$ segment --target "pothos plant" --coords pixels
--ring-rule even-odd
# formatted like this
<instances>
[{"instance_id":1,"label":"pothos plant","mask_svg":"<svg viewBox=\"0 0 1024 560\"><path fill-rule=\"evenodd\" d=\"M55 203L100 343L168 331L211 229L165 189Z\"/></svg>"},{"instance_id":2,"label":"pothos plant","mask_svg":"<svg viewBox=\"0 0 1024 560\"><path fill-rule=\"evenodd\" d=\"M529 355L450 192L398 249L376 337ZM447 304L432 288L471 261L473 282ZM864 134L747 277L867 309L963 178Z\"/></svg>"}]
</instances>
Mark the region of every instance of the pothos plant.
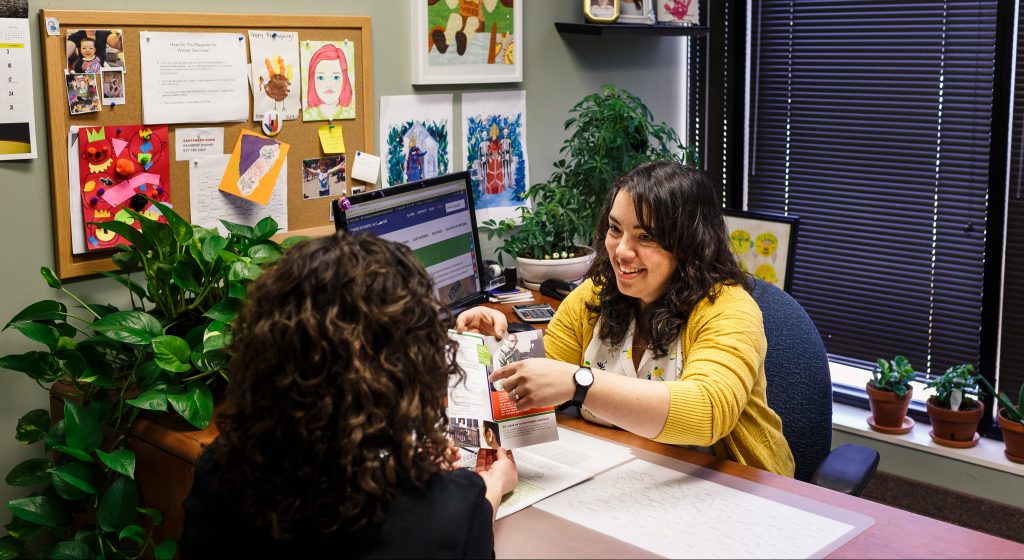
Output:
<instances>
[{"instance_id":1,"label":"pothos plant","mask_svg":"<svg viewBox=\"0 0 1024 560\"><path fill-rule=\"evenodd\" d=\"M40 270L47 284L78 304L70 307L58 300L44 300L29 305L5 324L46 348L0 358L0 367L22 373L63 398L63 419L52 418L46 409L31 410L19 419L15 439L27 445L42 442L47 455L17 464L6 476L7 485L35 488L28 497L12 500L5 505L14 517L0 541L0 559L37 554L49 557L138 558L147 553L159 559L173 557L177 543L171 538L156 544L152 529L163 521L161 512L140 505L135 475L135 454L126 447L126 435L139 414L175 412L197 428L205 428L212 418L215 386L225 381L231 323L241 308L247 284L259 276L264 266L278 259L285 248L301 239L295 237L278 244L270 238L279 230L276 221L267 217L253 227L222 221L229 235L223 237L217 230L193 226L164 204L155 203L168 222L157 222L125 208L141 229L116 221L102 224L132 243L119 246L113 258L119 273L101 273L127 288L130 306L124 310L109 304L87 303L67 289L48 267ZM141 270L142 284L130 277Z\"/></svg>"},{"instance_id":2,"label":"pothos plant","mask_svg":"<svg viewBox=\"0 0 1024 560\"><path fill-rule=\"evenodd\" d=\"M554 163L555 170L546 181L532 185L526 191L526 198L533 201L533 209L521 206L519 219L487 220L480 225L489 238L500 237L503 241L500 247L499 260L505 255L540 259L576 256L577 243L590 245L598 216L614 179L644 162L666 159L676 160L688 165L700 165L699 158L693 148L683 145L675 130L665 123L655 123L652 112L636 95L606 84L601 92L588 95L571 108L563 127L570 133L559 152L562 157Z\"/></svg>"}]
</instances>

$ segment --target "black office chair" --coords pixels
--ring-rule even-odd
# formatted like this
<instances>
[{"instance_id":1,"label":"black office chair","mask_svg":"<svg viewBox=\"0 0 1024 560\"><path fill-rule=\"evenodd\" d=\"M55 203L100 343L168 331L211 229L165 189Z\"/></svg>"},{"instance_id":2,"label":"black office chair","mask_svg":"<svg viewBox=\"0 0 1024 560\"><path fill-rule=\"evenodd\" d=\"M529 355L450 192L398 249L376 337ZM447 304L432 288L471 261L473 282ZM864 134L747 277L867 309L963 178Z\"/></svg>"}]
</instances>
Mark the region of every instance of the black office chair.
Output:
<instances>
[{"instance_id":1,"label":"black office chair","mask_svg":"<svg viewBox=\"0 0 1024 560\"><path fill-rule=\"evenodd\" d=\"M860 494L877 468L880 456L875 449L847 443L831 451L832 419L832 398L830 372L826 351L815 325L800 304L788 294L774 285L755 278L755 286L752 294L761 309L768 346L765 363L767 402L782 418L784 434L793 452L796 466L795 478L807 482L856 496Z\"/></svg>"}]
</instances>

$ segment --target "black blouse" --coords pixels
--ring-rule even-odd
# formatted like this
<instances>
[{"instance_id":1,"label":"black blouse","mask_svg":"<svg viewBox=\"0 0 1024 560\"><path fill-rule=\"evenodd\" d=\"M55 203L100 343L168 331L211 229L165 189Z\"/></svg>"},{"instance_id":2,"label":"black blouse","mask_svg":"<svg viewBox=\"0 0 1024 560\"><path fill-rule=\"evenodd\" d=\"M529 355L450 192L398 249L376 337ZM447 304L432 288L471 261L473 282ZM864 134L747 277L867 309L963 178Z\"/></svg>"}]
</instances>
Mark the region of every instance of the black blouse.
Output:
<instances>
[{"instance_id":1,"label":"black blouse","mask_svg":"<svg viewBox=\"0 0 1024 560\"><path fill-rule=\"evenodd\" d=\"M185 514L184 527L180 542L181 558L279 557L398 558L493 558L492 507L485 497L484 481L477 474L463 469L437 475L422 488L396 496L379 531L371 535L344 532L305 534L287 541L280 541L249 523L239 503L217 485L217 465L214 457L217 445L213 445L200 457L191 492L184 504Z\"/></svg>"}]
</instances>

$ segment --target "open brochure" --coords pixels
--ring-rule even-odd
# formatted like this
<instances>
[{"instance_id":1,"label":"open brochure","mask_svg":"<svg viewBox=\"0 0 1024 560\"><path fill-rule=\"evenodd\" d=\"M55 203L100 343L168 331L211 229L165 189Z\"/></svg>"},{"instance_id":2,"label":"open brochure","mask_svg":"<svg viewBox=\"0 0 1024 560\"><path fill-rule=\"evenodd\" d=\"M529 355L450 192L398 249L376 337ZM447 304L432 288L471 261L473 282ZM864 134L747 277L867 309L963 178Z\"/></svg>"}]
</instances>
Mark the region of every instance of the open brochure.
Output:
<instances>
[{"instance_id":1,"label":"open brochure","mask_svg":"<svg viewBox=\"0 0 1024 560\"><path fill-rule=\"evenodd\" d=\"M453 378L449 386L447 410L450 434L457 446L492 448L500 446L510 449L558 440L554 407L519 410L506 392L489 383L488 376L496 369L513 362L532 357L544 357L542 329L516 333L508 333L503 340L472 333L457 333L450 330L450 337L458 343L457 363L466 375L463 381Z\"/></svg>"}]
</instances>

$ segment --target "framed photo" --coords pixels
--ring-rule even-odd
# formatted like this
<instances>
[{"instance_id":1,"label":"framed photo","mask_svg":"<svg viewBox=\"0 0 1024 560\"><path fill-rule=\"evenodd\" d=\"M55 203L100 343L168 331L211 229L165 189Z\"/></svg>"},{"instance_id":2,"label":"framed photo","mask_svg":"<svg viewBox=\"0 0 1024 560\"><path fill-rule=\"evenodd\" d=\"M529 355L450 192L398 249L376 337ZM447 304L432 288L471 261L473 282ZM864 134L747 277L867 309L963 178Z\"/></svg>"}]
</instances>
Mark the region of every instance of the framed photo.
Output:
<instances>
[{"instance_id":1,"label":"framed photo","mask_svg":"<svg viewBox=\"0 0 1024 560\"><path fill-rule=\"evenodd\" d=\"M619 23L641 24L650 25L654 24L656 20L654 0L620 0L619 17L617 21Z\"/></svg>"},{"instance_id":2,"label":"framed photo","mask_svg":"<svg viewBox=\"0 0 1024 560\"><path fill-rule=\"evenodd\" d=\"M799 217L768 213L742 211L723 209L732 247L736 254L741 268L758 278L775 285L788 292L790 288Z\"/></svg>"},{"instance_id":3,"label":"framed photo","mask_svg":"<svg viewBox=\"0 0 1024 560\"><path fill-rule=\"evenodd\" d=\"M699 0L658 0L657 13L657 22L660 24L679 25L699 25Z\"/></svg>"},{"instance_id":4,"label":"framed photo","mask_svg":"<svg viewBox=\"0 0 1024 560\"><path fill-rule=\"evenodd\" d=\"M589 22L596 23L611 23L618 20L620 13L620 0L583 0L583 8L585 17Z\"/></svg>"},{"instance_id":5,"label":"framed photo","mask_svg":"<svg viewBox=\"0 0 1024 560\"><path fill-rule=\"evenodd\" d=\"M431 84L496 83L522 81L522 0L413 0L412 35L412 83L420 85Z\"/></svg>"}]
</instances>

